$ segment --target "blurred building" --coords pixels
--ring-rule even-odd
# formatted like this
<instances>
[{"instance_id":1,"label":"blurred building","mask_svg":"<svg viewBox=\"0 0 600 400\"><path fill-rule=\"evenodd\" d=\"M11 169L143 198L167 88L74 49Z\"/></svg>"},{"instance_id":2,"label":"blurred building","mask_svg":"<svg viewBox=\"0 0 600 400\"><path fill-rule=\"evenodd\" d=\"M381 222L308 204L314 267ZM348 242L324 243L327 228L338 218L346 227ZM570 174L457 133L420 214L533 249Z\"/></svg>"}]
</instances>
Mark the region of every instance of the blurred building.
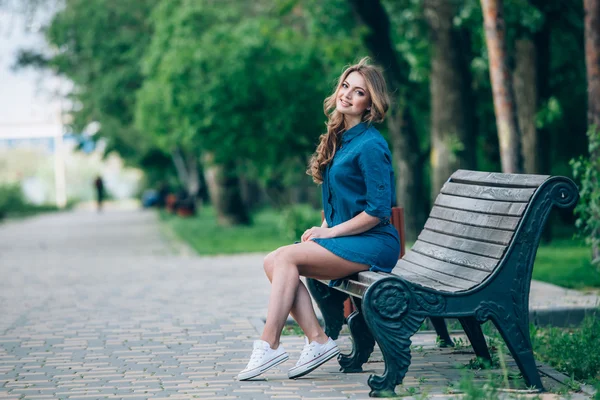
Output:
<instances>
[{"instance_id":1,"label":"blurred building","mask_svg":"<svg viewBox=\"0 0 600 400\"><path fill-rule=\"evenodd\" d=\"M0 184L19 182L28 201L36 204L55 203L62 207L68 201L73 202L94 200L93 181L98 175L102 176L109 196L115 200L135 197L142 174L139 170L125 167L121 159L113 154L104 157L104 141L96 141L89 135L61 134L63 128L59 125L45 124L0 124Z\"/></svg>"}]
</instances>

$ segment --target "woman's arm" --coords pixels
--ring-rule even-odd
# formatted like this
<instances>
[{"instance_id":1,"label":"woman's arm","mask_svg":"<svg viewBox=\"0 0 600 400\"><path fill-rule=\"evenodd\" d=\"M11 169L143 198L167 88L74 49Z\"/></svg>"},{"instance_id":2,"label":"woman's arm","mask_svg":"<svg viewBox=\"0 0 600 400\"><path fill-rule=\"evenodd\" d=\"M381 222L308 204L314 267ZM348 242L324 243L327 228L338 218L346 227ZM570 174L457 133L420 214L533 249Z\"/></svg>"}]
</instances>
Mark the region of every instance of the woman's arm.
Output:
<instances>
[{"instance_id":1,"label":"woman's arm","mask_svg":"<svg viewBox=\"0 0 600 400\"><path fill-rule=\"evenodd\" d=\"M380 223L380 218L372 216L363 211L351 219L332 228L328 228L325 219L321 227L312 227L305 231L301 239L302 242L315 238L330 238L360 234L376 226Z\"/></svg>"}]
</instances>

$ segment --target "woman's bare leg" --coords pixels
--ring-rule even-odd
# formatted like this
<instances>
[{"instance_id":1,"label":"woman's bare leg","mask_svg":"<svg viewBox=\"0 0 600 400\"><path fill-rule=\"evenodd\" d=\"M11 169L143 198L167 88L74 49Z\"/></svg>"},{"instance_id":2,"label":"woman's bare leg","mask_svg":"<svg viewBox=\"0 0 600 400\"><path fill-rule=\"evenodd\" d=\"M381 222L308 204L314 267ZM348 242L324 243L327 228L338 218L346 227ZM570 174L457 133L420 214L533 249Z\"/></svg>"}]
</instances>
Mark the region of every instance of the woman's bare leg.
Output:
<instances>
[{"instance_id":1,"label":"woman's bare leg","mask_svg":"<svg viewBox=\"0 0 600 400\"><path fill-rule=\"evenodd\" d=\"M278 348L281 333L287 317L293 309L294 317L310 339L323 343L324 333L318 323L309 294L305 286L299 280L300 275L320 279L335 279L368 269L367 265L351 262L335 255L312 241L302 243L283 247L272 253L265 260L265 269L272 283L272 288L269 301L267 320L261 339L268 342L272 348Z\"/></svg>"},{"instance_id":2,"label":"woman's bare leg","mask_svg":"<svg viewBox=\"0 0 600 400\"><path fill-rule=\"evenodd\" d=\"M311 297L306 287L302 281L299 281L294 301L291 308L290 313L294 319L298 324L310 341L316 341L320 343L326 342L327 338L315 314ZM273 271L274 267L275 255L279 249L265 257L264 264L265 274L272 283Z\"/></svg>"}]
</instances>

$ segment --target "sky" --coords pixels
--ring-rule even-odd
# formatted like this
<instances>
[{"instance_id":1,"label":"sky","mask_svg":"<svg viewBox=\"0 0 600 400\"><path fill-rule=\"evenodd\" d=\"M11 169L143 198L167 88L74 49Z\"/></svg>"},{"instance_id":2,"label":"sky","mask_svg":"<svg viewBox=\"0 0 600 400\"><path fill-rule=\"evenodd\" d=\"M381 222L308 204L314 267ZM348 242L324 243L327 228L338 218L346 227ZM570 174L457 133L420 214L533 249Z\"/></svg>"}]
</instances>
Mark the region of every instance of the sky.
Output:
<instances>
[{"instance_id":1,"label":"sky","mask_svg":"<svg viewBox=\"0 0 600 400\"><path fill-rule=\"evenodd\" d=\"M60 128L60 102L53 93L61 87L61 81L48 72L42 72L29 68L15 71L11 68L15 62L18 50L22 48L48 49L38 28L43 17L34 18L33 24L27 30L25 17L21 14L10 10L10 7L1 7L0 12L0 137L13 136L43 135L50 131L54 132ZM47 10L45 14L50 15Z\"/></svg>"}]
</instances>

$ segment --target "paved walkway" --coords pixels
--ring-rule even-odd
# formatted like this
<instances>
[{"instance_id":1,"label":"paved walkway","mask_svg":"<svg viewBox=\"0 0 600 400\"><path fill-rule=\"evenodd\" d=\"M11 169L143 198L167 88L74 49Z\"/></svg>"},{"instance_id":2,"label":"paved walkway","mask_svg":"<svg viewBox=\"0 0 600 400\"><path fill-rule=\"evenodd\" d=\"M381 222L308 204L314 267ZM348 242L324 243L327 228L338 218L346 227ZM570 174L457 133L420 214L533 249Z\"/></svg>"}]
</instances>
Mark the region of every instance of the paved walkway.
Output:
<instances>
[{"instance_id":1,"label":"paved walkway","mask_svg":"<svg viewBox=\"0 0 600 400\"><path fill-rule=\"evenodd\" d=\"M265 379L249 382L237 382L234 377L243 368L266 313L269 286L262 273L262 254L214 257L191 256L161 233L154 213L150 211L109 211L102 214L88 211L54 214L0 224L0 399L103 398L238 398L242 399L295 398L364 399L368 394L367 380L369 373L383 373L382 355L377 352L362 374L340 374L334 360L305 378L294 381L287 380L285 373L293 364L302 346L302 337L284 336L283 341L291 360L265 375ZM413 362L405 382L408 391L438 397L446 397L455 390L467 363L474 356L468 349L442 350L435 348L433 334L418 334L414 341ZM543 380L548 387L558 387L552 371L547 369ZM344 351L349 352L350 339L344 335L339 342Z\"/></svg>"}]
</instances>

